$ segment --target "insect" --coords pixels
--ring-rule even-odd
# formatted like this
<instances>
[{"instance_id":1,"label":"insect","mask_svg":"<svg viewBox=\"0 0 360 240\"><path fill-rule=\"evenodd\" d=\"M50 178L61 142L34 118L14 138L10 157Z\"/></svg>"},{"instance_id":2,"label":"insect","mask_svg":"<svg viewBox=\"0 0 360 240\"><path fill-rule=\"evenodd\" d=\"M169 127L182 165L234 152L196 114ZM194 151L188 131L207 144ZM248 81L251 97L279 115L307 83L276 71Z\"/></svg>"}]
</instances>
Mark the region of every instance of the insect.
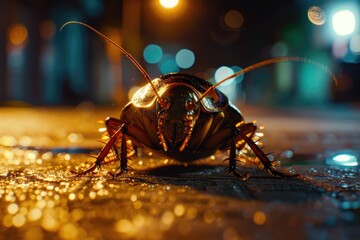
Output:
<instances>
[{"instance_id":1,"label":"insect","mask_svg":"<svg viewBox=\"0 0 360 240\"><path fill-rule=\"evenodd\" d=\"M116 161L120 163L119 170L116 174L112 174L115 178L128 170L129 152L139 147L145 147L161 152L174 159L183 162L189 162L209 156L218 150L229 150L227 171L240 178L245 177L238 173L237 168L238 155L247 143L267 171L274 176L285 177L297 176L283 173L275 168L267 156L252 138L258 127L253 123L246 123L242 114L228 99L226 95L220 91L216 87L229 79L263 66L284 61L296 61L309 62L323 68L335 79L331 72L324 66L308 59L297 57L283 57L270 59L250 66L226 78L214 85L199 77L181 73L172 73L161 76L152 80L146 71L127 51L97 30L83 22L71 21L64 24L61 29L70 24L80 24L90 29L115 46L138 68L148 83L136 92L132 99L122 110L118 119L110 117L105 120L107 131L110 137L97 156L93 165L77 175L84 175L92 172L103 165L107 156L111 151L115 152ZM128 139L132 141L130 147Z\"/></svg>"}]
</instances>

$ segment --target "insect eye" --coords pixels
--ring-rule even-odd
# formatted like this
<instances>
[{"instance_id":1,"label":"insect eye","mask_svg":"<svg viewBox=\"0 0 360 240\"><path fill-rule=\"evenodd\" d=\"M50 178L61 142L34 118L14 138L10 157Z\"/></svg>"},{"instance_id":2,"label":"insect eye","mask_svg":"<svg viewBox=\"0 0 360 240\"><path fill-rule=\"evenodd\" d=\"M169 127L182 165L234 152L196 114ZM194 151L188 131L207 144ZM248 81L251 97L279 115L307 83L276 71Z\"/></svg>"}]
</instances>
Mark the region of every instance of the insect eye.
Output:
<instances>
[{"instance_id":1,"label":"insect eye","mask_svg":"<svg viewBox=\"0 0 360 240\"><path fill-rule=\"evenodd\" d=\"M186 110L189 111L194 110L196 107L196 103L190 100L186 102L185 105Z\"/></svg>"},{"instance_id":2,"label":"insect eye","mask_svg":"<svg viewBox=\"0 0 360 240\"><path fill-rule=\"evenodd\" d=\"M170 101L166 98L160 98L158 102L159 102L160 107L164 110L168 110L170 106Z\"/></svg>"}]
</instances>

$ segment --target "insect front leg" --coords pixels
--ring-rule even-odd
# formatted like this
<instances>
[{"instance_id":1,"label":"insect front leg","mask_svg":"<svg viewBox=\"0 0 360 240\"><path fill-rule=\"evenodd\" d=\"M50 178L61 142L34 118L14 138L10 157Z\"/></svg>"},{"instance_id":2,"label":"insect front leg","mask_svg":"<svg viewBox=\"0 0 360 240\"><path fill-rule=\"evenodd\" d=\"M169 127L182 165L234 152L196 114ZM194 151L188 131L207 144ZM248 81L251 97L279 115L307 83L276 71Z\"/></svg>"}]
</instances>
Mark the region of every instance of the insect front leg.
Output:
<instances>
[{"instance_id":1,"label":"insect front leg","mask_svg":"<svg viewBox=\"0 0 360 240\"><path fill-rule=\"evenodd\" d=\"M108 117L105 121L105 123L109 136L113 136L116 132L124 123L118 119L116 118ZM126 147L123 146L123 142L127 140L126 139L125 136L121 136L121 139L120 146L116 143L120 141L115 141L115 142L112 147L113 150L115 154L115 161L119 160L120 162L120 168L124 168L124 164L128 165L126 164L128 163L121 163L126 161L125 160L121 161L121 157L122 151L120 151ZM123 169L120 170L123 171Z\"/></svg>"},{"instance_id":2,"label":"insect front leg","mask_svg":"<svg viewBox=\"0 0 360 240\"><path fill-rule=\"evenodd\" d=\"M139 147L144 145L154 149L154 145L153 143L145 131L141 128L131 123L127 123L115 118L107 118L105 122L110 137L96 158L96 160L93 165L78 175L84 175L93 172L96 168L100 168L104 164L115 161L119 161L120 165L119 167L120 171L114 175L110 173L114 177L120 175L128 170L128 162L129 158L128 153L129 151L127 143L128 138L133 144ZM105 158L107 157L112 148L115 153L115 159L110 160L105 162Z\"/></svg>"},{"instance_id":3,"label":"insect front leg","mask_svg":"<svg viewBox=\"0 0 360 240\"><path fill-rule=\"evenodd\" d=\"M96 158L96 160L94 163L94 164L84 171L80 173L76 173L79 175L85 175L92 172L97 168L100 168L102 165L104 160L113 146L115 145L115 143L119 137L120 134L123 133L124 129L124 125L120 126L110 138L103 148L100 151L100 152Z\"/></svg>"}]
</instances>

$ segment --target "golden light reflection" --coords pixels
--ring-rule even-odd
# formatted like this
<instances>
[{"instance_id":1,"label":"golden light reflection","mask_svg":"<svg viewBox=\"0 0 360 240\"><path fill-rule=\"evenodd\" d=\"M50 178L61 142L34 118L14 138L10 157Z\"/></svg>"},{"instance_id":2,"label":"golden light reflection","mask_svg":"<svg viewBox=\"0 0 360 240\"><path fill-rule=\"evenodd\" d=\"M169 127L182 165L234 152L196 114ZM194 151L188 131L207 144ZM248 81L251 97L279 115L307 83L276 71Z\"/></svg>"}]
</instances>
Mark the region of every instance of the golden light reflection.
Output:
<instances>
[{"instance_id":1,"label":"golden light reflection","mask_svg":"<svg viewBox=\"0 0 360 240\"><path fill-rule=\"evenodd\" d=\"M133 95L142 87L139 86L133 86L133 88L132 86L128 92L128 98L131 102Z\"/></svg>"},{"instance_id":2,"label":"golden light reflection","mask_svg":"<svg viewBox=\"0 0 360 240\"><path fill-rule=\"evenodd\" d=\"M44 239L44 233L42 229L38 227L33 227L31 228L25 232L24 236L24 240L31 240L35 239L40 240Z\"/></svg>"},{"instance_id":3,"label":"golden light reflection","mask_svg":"<svg viewBox=\"0 0 360 240\"><path fill-rule=\"evenodd\" d=\"M227 227L223 233L223 240L230 240L241 239L238 236L237 232L234 228L230 227L228 227L228 229Z\"/></svg>"},{"instance_id":4,"label":"golden light reflection","mask_svg":"<svg viewBox=\"0 0 360 240\"><path fill-rule=\"evenodd\" d=\"M117 221L115 225L115 230L120 233L129 236L131 236L135 234L135 231L136 229L130 220L126 219L121 219Z\"/></svg>"},{"instance_id":5,"label":"golden light reflection","mask_svg":"<svg viewBox=\"0 0 360 240\"><path fill-rule=\"evenodd\" d=\"M183 216L185 212L185 208L184 205L180 204L177 204L174 208L174 212L175 216L179 217Z\"/></svg>"},{"instance_id":6,"label":"golden light reflection","mask_svg":"<svg viewBox=\"0 0 360 240\"><path fill-rule=\"evenodd\" d=\"M173 213L170 211L166 211L162 214L161 218L161 222L163 227L166 228L170 227L174 221L175 218Z\"/></svg>"},{"instance_id":7,"label":"golden light reflection","mask_svg":"<svg viewBox=\"0 0 360 240\"><path fill-rule=\"evenodd\" d=\"M69 142L74 143L78 143L82 142L84 138L83 138L82 134L78 133L70 133L67 137L67 140L68 138Z\"/></svg>"},{"instance_id":8,"label":"golden light reflection","mask_svg":"<svg viewBox=\"0 0 360 240\"><path fill-rule=\"evenodd\" d=\"M0 139L0 145L11 147L11 146L15 146L17 143L17 141L15 137L11 136L10 136L4 135L6 136L1 136Z\"/></svg>"},{"instance_id":9,"label":"golden light reflection","mask_svg":"<svg viewBox=\"0 0 360 240\"><path fill-rule=\"evenodd\" d=\"M8 213L12 214L16 214L17 213L19 209L17 204L15 203L11 203L10 205L9 203L8 209L7 207Z\"/></svg>"},{"instance_id":10,"label":"golden light reflection","mask_svg":"<svg viewBox=\"0 0 360 240\"><path fill-rule=\"evenodd\" d=\"M210 224L214 222L216 218L215 214L212 210L208 210L204 212L203 218L205 223Z\"/></svg>"},{"instance_id":11,"label":"golden light reflection","mask_svg":"<svg viewBox=\"0 0 360 240\"><path fill-rule=\"evenodd\" d=\"M8 38L10 43L14 45L19 45L24 44L28 37L28 31L25 25L24 24L16 23L17 24L10 25L10 27L8 29Z\"/></svg>"}]
</instances>

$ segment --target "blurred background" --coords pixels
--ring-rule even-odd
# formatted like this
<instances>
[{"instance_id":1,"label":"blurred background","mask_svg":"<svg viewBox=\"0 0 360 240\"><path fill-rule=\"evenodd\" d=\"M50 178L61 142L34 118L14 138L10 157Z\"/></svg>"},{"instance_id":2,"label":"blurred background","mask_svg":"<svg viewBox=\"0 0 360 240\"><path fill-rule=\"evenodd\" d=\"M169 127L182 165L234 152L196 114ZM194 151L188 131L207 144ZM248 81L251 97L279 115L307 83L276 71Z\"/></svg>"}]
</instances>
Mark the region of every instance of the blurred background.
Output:
<instances>
[{"instance_id":1,"label":"blurred background","mask_svg":"<svg viewBox=\"0 0 360 240\"><path fill-rule=\"evenodd\" d=\"M59 32L63 24L71 20L82 21L94 27L122 46L134 56L153 78L169 72L185 72L205 78L213 83L252 64L270 58L284 56L296 56L308 58L325 64L335 75L340 83L336 86L330 75L320 67L306 63L286 62L264 67L228 82L220 87L234 102L275 106L332 106L336 105L359 106L360 98L360 31L359 27L360 5L358 1L330 0L311 1L307 0L250 1L240 0L213 1L205 0L68 0L56 1L19 0L0 0L0 105L5 106L21 106L32 105L39 106L74 105L89 102L99 105L118 104L129 101L130 95L146 82L134 65L117 49L103 40L93 32L80 25L69 25Z\"/></svg>"}]
</instances>

